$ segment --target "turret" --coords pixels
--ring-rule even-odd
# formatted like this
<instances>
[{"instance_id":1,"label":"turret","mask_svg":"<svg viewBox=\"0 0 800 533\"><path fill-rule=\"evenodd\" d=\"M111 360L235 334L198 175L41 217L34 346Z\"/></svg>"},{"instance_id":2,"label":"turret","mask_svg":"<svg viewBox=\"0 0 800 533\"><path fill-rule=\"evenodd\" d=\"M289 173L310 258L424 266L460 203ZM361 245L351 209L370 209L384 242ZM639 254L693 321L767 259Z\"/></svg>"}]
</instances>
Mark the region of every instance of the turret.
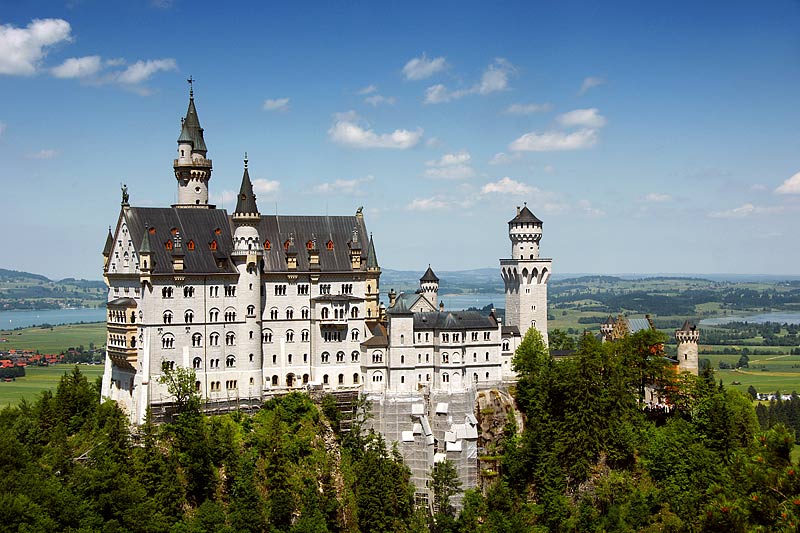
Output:
<instances>
[{"instance_id":1,"label":"turret","mask_svg":"<svg viewBox=\"0 0 800 533\"><path fill-rule=\"evenodd\" d=\"M527 207L526 203L522 209L517 207L517 216L509 222L509 235L512 245L512 259L537 259L539 256L539 244L542 237L542 221L535 216Z\"/></svg>"},{"instance_id":2,"label":"turret","mask_svg":"<svg viewBox=\"0 0 800 533\"><path fill-rule=\"evenodd\" d=\"M432 270L430 263L428 268L420 279L420 286L421 292L435 308L436 307L439 287L439 279Z\"/></svg>"},{"instance_id":3,"label":"turret","mask_svg":"<svg viewBox=\"0 0 800 533\"><path fill-rule=\"evenodd\" d=\"M111 232L111 228L109 225L107 237L104 248L102 253L104 260L103 266L104 272L107 272L110 255L113 247L114 241L113 236Z\"/></svg>"},{"instance_id":4,"label":"turret","mask_svg":"<svg viewBox=\"0 0 800 533\"><path fill-rule=\"evenodd\" d=\"M211 177L212 167L212 161L206 158L207 150L194 101L192 84L194 79L190 78L190 99L186 115L181 121L181 130L178 140L178 158L174 160L174 171L178 184L178 203L173 207L193 207L208 208L208 183Z\"/></svg>"},{"instance_id":5,"label":"turret","mask_svg":"<svg viewBox=\"0 0 800 533\"><path fill-rule=\"evenodd\" d=\"M677 357L680 371L686 371L697 375L699 371L699 354L698 347L700 332L695 325L693 325L687 320L681 328L675 331L675 336L677 343Z\"/></svg>"},{"instance_id":6,"label":"turret","mask_svg":"<svg viewBox=\"0 0 800 533\"><path fill-rule=\"evenodd\" d=\"M362 260L362 252L359 235L357 226L352 229L352 237L348 244L350 252L351 269L355 270L361 270Z\"/></svg>"},{"instance_id":7,"label":"turret","mask_svg":"<svg viewBox=\"0 0 800 533\"><path fill-rule=\"evenodd\" d=\"M379 287L381 270L378 263L372 234L370 234L366 260L366 268L367 272L366 279L367 283L366 298L366 310L368 319L381 319L383 314L380 309L380 305L379 296L380 292ZM360 208L357 217L363 218Z\"/></svg>"}]
</instances>

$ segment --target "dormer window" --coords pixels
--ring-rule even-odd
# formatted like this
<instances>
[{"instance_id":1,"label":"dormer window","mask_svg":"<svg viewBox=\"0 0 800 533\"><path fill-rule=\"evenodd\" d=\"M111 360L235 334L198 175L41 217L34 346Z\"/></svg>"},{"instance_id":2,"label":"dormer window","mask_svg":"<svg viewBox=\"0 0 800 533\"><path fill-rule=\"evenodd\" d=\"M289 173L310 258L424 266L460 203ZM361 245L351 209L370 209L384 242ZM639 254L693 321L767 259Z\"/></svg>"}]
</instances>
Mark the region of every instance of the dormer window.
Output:
<instances>
[{"instance_id":1,"label":"dormer window","mask_svg":"<svg viewBox=\"0 0 800 533\"><path fill-rule=\"evenodd\" d=\"M314 244L312 240L308 240L310 241L307 241L306 246L308 250L312 250L314 246Z\"/></svg>"},{"instance_id":2,"label":"dormer window","mask_svg":"<svg viewBox=\"0 0 800 533\"><path fill-rule=\"evenodd\" d=\"M332 240L329 240L326 244L326 246L327 250L332 251L334 248L334 244Z\"/></svg>"},{"instance_id":3,"label":"dormer window","mask_svg":"<svg viewBox=\"0 0 800 533\"><path fill-rule=\"evenodd\" d=\"M150 227L149 230L148 230L151 235L155 235L156 233L156 228L154 227Z\"/></svg>"},{"instance_id":4,"label":"dormer window","mask_svg":"<svg viewBox=\"0 0 800 533\"><path fill-rule=\"evenodd\" d=\"M221 234L221 230L220 228L216 228L214 231L214 232L216 235L220 235Z\"/></svg>"},{"instance_id":5,"label":"dormer window","mask_svg":"<svg viewBox=\"0 0 800 533\"><path fill-rule=\"evenodd\" d=\"M187 249L191 251L193 251L195 248L195 244L193 240L190 240L187 244Z\"/></svg>"},{"instance_id":6,"label":"dormer window","mask_svg":"<svg viewBox=\"0 0 800 533\"><path fill-rule=\"evenodd\" d=\"M178 228L174 227L172 229L171 227L170 233L173 235L177 235L178 231Z\"/></svg>"},{"instance_id":7,"label":"dormer window","mask_svg":"<svg viewBox=\"0 0 800 533\"><path fill-rule=\"evenodd\" d=\"M212 240L211 243L209 243L210 250L212 251L216 251L217 249L217 244L216 240Z\"/></svg>"},{"instance_id":8,"label":"dormer window","mask_svg":"<svg viewBox=\"0 0 800 533\"><path fill-rule=\"evenodd\" d=\"M173 244L172 240L169 240L165 242L165 249L168 251L172 251L173 249Z\"/></svg>"},{"instance_id":9,"label":"dormer window","mask_svg":"<svg viewBox=\"0 0 800 533\"><path fill-rule=\"evenodd\" d=\"M284 250L287 251L288 251L290 244L290 240L286 240L284 243Z\"/></svg>"},{"instance_id":10,"label":"dormer window","mask_svg":"<svg viewBox=\"0 0 800 533\"><path fill-rule=\"evenodd\" d=\"M271 250L271 244L269 240L266 240L263 245L264 250Z\"/></svg>"}]
</instances>

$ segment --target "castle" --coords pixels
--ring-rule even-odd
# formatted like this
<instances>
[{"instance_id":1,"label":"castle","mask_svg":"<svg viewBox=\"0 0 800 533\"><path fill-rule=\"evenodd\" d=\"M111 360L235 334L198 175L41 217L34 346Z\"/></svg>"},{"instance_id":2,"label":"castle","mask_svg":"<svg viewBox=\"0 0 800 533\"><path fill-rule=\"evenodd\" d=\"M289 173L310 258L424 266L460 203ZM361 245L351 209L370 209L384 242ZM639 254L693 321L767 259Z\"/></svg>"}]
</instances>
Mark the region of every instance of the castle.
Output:
<instances>
[{"instance_id":1,"label":"castle","mask_svg":"<svg viewBox=\"0 0 800 533\"><path fill-rule=\"evenodd\" d=\"M143 422L148 407L168 406L174 400L159 379L169 368L192 368L196 376L195 388L206 409L218 411L258 407L266 397L294 390L357 391L378 398L470 393L514 380L511 357L528 329L535 326L547 340L547 287L552 261L538 256L543 224L525 205L508 224L512 258L499 261L505 286L506 321L469 311L448 311L438 305L438 278L430 267L420 280L420 290L413 294L389 294L388 308L380 300L380 269L373 237L368 231L361 208L353 216L281 216L260 214L246 159L234 213L209 205L209 186L213 169L191 89L188 108L182 123L173 168L177 186L177 203L169 207L133 207L124 188L120 213L103 249L103 276L108 286L107 351L101 397L117 401L135 425Z\"/></svg>"}]
</instances>

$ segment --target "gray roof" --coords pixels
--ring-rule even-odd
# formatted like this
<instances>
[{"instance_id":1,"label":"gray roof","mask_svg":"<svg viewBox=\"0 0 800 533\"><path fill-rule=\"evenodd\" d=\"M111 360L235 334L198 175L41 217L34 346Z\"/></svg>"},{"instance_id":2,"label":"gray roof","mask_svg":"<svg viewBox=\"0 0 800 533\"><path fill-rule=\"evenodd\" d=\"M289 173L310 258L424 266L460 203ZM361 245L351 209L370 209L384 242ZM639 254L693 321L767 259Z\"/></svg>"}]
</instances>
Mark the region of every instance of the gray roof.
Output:
<instances>
[{"instance_id":1,"label":"gray roof","mask_svg":"<svg viewBox=\"0 0 800 533\"><path fill-rule=\"evenodd\" d=\"M388 347L388 335L385 327L381 323L376 323L372 326L369 325L372 336L361 344L361 346L368 347Z\"/></svg>"},{"instance_id":2,"label":"gray roof","mask_svg":"<svg viewBox=\"0 0 800 533\"><path fill-rule=\"evenodd\" d=\"M187 142L191 143L194 151L206 152L207 148L204 141L203 130L200 125L199 120L195 106L193 96L190 96L189 104L186 115L182 123L182 127L180 135L178 139L177 143Z\"/></svg>"},{"instance_id":3,"label":"gray roof","mask_svg":"<svg viewBox=\"0 0 800 533\"><path fill-rule=\"evenodd\" d=\"M367 259L366 261L367 265L366 265L368 269L374 269L379 268L372 235L370 234L368 249Z\"/></svg>"},{"instance_id":4,"label":"gray roof","mask_svg":"<svg viewBox=\"0 0 800 533\"><path fill-rule=\"evenodd\" d=\"M152 269L154 274L172 274L172 253L166 250L166 242L174 239L171 229L175 228L181 237L184 260L184 274L237 273L228 259L233 249L231 217L223 209L187 208L153 208L131 207L122 211L134 243L142 243L147 226L154 228L155 233L148 236L153 262ZM257 227L262 241L271 241L270 250L263 250L265 272L287 272L284 244L293 237L297 247L297 271L305 272L310 270L306 243L312 239L312 234L316 238L321 271L347 272L352 270L349 244L353 236L353 228L357 226L361 247L366 248L364 220L354 216L290 216L262 215ZM210 250L212 241L216 241L217 251ZM218 260L223 260L223 268L218 267ZM194 243L194 250L190 249L189 242ZM328 249L328 242L332 242L332 249Z\"/></svg>"},{"instance_id":5,"label":"gray roof","mask_svg":"<svg viewBox=\"0 0 800 533\"><path fill-rule=\"evenodd\" d=\"M501 334L504 336L521 336L520 331L518 327L514 325L509 325L507 326L505 325L501 327Z\"/></svg>"},{"instance_id":6,"label":"gray roof","mask_svg":"<svg viewBox=\"0 0 800 533\"><path fill-rule=\"evenodd\" d=\"M237 203L234 214L257 214L258 210L255 196L247 165L247 160L245 160L245 166L239 194L237 198Z\"/></svg>"},{"instance_id":7,"label":"gray roof","mask_svg":"<svg viewBox=\"0 0 800 533\"><path fill-rule=\"evenodd\" d=\"M114 240L111 231L110 226L109 229L107 237L103 251L103 255L107 256L111 253L113 246Z\"/></svg>"},{"instance_id":8,"label":"gray roof","mask_svg":"<svg viewBox=\"0 0 800 533\"><path fill-rule=\"evenodd\" d=\"M525 223L530 222L537 224L542 224L543 222L534 215L526 205L519 211L519 212L514 219L510 220L509 224L521 223Z\"/></svg>"},{"instance_id":9,"label":"gray roof","mask_svg":"<svg viewBox=\"0 0 800 533\"><path fill-rule=\"evenodd\" d=\"M455 311L449 312L435 311L437 312L418 313L414 313L414 330L452 330L489 329L494 329L498 326L493 318L482 315L476 311Z\"/></svg>"},{"instance_id":10,"label":"gray roof","mask_svg":"<svg viewBox=\"0 0 800 533\"><path fill-rule=\"evenodd\" d=\"M107 303L107 307L137 307L137 303L135 299L127 297L121 297L123 298L118 298L111 301Z\"/></svg>"},{"instance_id":11,"label":"gray roof","mask_svg":"<svg viewBox=\"0 0 800 533\"><path fill-rule=\"evenodd\" d=\"M438 283L439 279L432 270L430 265L429 265L426 271L420 279L420 282L434 282Z\"/></svg>"},{"instance_id":12,"label":"gray roof","mask_svg":"<svg viewBox=\"0 0 800 533\"><path fill-rule=\"evenodd\" d=\"M636 318L632 319L627 317L628 329L630 334L645 330L650 330L651 328L650 322L645 318Z\"/></svg>"},{"instance_id":13,"label":"gray roof","mask_svg":"<svg viewBox=\"0 0 800 533\"><path fill-rule=\"evenodd\" d=\"M401 293L395 300L394 304L386 312L393 315L406 314L408 315L413 314L411 308L417 299L417 295L406 295L405 293Z\"/></svg>"},{"instance_id":14,"label":"gray roof","mask_svg":"<svg viewBox=\"0 0 800 533\"><path fill-rule=\"evenodd\" d=\"M694 331L696 330L696 326L691 324L688 319L686 320L683 325L680 329L679 331L690 332L690 331Z\"/></svg>"},{"instance_id":15,"label":"gray roof","mask_svg":"<svg viewBox=\"0 0 800 533\"><path fill-rule=\"evenodd\" d=\"M144 233L143 231L143 236L139 250L138 250L140 254L149 253L152 251L151 249L149 237L149 232L146 227Z\"/></svg>"}]
</instances>

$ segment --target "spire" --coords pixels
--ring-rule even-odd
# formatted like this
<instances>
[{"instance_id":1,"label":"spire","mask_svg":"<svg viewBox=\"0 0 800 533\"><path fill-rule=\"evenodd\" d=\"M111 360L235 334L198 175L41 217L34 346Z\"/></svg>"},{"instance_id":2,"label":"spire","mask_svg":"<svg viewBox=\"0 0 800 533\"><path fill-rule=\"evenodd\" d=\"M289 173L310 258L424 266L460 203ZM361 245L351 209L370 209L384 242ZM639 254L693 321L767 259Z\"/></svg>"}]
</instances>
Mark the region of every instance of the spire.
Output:
<instances>
[{"instance_id":1,"label":"spire","mask_svg":"<svg viewBox=\"0 0 800 533\"><path fill-rule=\"evenodd\" d=\"M151 250L149 236L149 227L146 226L145 229L139 250L139 254L147 253L151 253Z\"/></svg>"},{"instance_id":2,"label":"spire","mask_svg":"<svg viewBox=\"0 0 800 533\"><path fill-rule=\"evenodd\" d=\"M193 95L193 78L190 77L187 81L190 85L190 97L189 104L185 118L182 121L182 128L177 143L191 143L194 152L207 152L207 148L203 136L203 130L200 124L195 105Z\"/></svg>"},{"instance_id":3,"label":"spire","mask_svg":"<svg viewBox=\"0 0 800 533\"><path fill-rule=\"evenodd\" d=\"M249 174L247 153L245 153L244 164L244 171L240 191L238 196L236 208L234 212L234 216L238 215L253 214L258 214L258 210L256 202L256 198L253 190L253 186Z\"/></svg>"},{"instance_id":4,"label":"spire","mask_svg":"<svg viewBox=\"0 0 800 533\"><path fill-rule=\"evenodd\" d=\"M439 279L432 270L430 263L428 268L421 278L420 277L420 282L433 282L438 283Z\"/></svg>"},{"instance_id":5,"label":"spire","mask_svg":"<svg viewBox=\"0 0 800 533\"><path fill-rule=\"evenodd\" d=\"M367 262L366 262L368 270L374 270L379 268L379 266L375 250L373 238L372 234L370 234L370 237L368 249Z\"/></svg>"},{"instance_id":6,"label":"spire","mask_svg":"<svg viewBox=\"0 0 800 533\"><path fill-rule=\"evenodd\" d=\"M114 241L113 236L111 232L111 226L109 226L108 231L108 233L105 245L103 251L103 255L106 256L110 255L110 253L112 249Z\"/></svg>"}]
</instances>

